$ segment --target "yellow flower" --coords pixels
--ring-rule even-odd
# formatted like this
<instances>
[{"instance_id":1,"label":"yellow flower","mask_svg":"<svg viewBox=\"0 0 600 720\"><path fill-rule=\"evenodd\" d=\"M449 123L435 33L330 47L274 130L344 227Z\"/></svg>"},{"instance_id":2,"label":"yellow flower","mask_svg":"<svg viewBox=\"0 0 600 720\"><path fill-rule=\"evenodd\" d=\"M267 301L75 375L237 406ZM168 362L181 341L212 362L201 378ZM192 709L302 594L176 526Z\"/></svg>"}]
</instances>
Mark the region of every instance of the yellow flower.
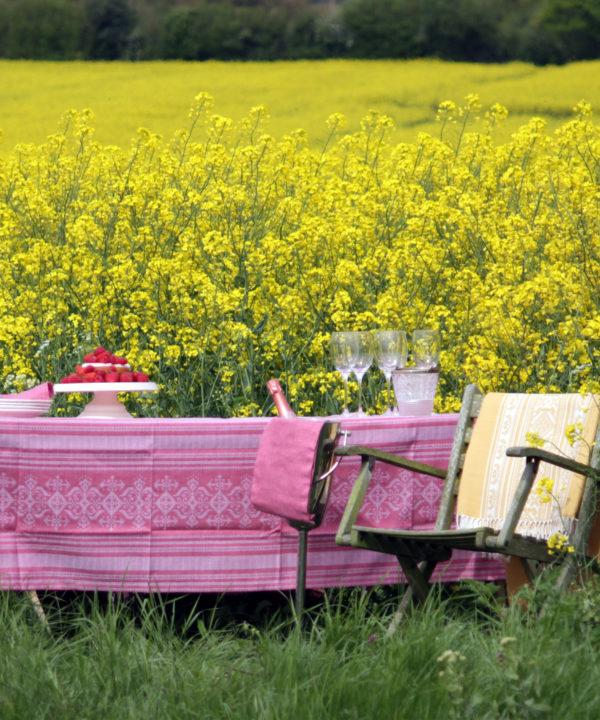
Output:
<instances>
[{"instance_id":1,"label":"yellow flower","mask_svg":"<svg viewBox=\"0 0 600 720\"><path fill-rule=\"evenodd\" d=\"M569 445L573 446L577 440L581 439L583 431L583 426L581 422L577 422L568 426L565 434Z\"/></svg>"},{"instance_id":2,"label":"yellow flower","mask_svg":"<svg viewBox=\"0 0 600 720\"><path fill-rule=\"evenodd\" d=\"M533 447L539 447L539 448L543 447L546 441L537 433L533 432L528 432L526 435L526 439L529 444Z\"/></svg>"},{"instance_id":3,"label":"yellow flower","mask_svg":"<svg viewBox=\"0 0 600 720\"><path fill-rule=\"evenodd\" d=\"M574 547L568 543L568 538L564 533L557 532L548 538L547 543L550 555L556 555L574 552Z\"/></svg>"}]
</instances>

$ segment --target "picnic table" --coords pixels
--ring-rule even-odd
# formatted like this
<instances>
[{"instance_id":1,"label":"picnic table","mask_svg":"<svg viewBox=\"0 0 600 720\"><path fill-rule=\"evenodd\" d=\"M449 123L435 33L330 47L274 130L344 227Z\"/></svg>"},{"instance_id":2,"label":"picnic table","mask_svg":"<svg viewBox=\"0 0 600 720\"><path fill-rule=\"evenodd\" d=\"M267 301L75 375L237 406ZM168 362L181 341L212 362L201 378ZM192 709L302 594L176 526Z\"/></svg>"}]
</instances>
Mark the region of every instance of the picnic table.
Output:
<instances>
[{"instance_id":1,"label":"picnic table","mask_svg":"<svg viewBox=\"0 0 600 720\"><path fill-rule=\"evenodd\" d=\"M260 438L270 418L157 418L153 419L5 418L0 418L0 588L18 590L84 590L148 592L237 592L292 589L296 583L297 531L278 517L258 511L249 500L253 469ZM397 583L402 578L394 557L336 545L334 538L360 460L346 458L336 471L323 524L309 533L306 587L319 588ZM371 446L445 468L458 416L449 414L423 417L342 417L342 428L351 432L350 443ZM371 492L363 510L369 523L423 529L433 525L442 481L390 468L376 468ZM446 582L460 579L495 580L505 577L502 560L459 552L437 572Z\"/></svg>"}]
</instances>

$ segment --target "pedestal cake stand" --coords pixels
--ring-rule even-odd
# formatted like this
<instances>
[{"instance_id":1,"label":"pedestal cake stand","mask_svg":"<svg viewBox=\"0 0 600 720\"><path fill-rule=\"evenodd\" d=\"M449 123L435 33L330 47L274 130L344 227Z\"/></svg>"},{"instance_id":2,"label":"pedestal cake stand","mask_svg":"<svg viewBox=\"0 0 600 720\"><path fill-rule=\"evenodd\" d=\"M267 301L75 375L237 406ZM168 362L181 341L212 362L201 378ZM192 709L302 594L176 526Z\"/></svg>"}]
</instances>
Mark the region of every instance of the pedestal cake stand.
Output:
<instances>
[{"instance_id":1,"label":"pedestal cake stand","mask_svg":"<svg viewBox=\"0 0 600 720\"><path fill-rule=\"evenodd\" d=\"M129 392L158 392L158 385L152 382L134 382L92 383L61 383L53 385L55 393L92 393L93 397L80 414L79 418L109 418L120 419L133 417L128 411L125 406L118 398L118 393Z\"/></svg>"}]
</instances>

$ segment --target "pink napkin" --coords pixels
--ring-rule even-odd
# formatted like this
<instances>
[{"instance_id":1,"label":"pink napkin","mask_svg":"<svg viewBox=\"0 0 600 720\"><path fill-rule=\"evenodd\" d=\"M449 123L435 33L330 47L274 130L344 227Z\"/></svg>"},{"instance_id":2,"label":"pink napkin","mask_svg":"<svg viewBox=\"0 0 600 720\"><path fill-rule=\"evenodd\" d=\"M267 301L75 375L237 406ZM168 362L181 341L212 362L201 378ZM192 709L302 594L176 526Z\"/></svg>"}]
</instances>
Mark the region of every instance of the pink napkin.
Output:
<instances>
[{"instance_id":1,"label":"pink napkin","mask_svg":"<svg viewBox=\"0 0 600 720\"><path fill-rule=\"evenodd\" d=\"M30 389L17 393L0 395L0 398L20 398L32 400L37 399L51 399L54 395L53 384L49 382L44 382Z\"/></svg>"},{"instance_id":2,"label":"pink napkin","mask_svg":"<svg viewBox=\"0 0 600 720\"><path fill-rule=\"evenodd\" d=\"M310 492L314 470L319 436L325 421L299 418L283 418L275 417L267 425L261 437L254 470L250 496L253 505L258 509L293 521L310 522L314 521L314 515L308 511Z\"/></svg>"}]
</instances>

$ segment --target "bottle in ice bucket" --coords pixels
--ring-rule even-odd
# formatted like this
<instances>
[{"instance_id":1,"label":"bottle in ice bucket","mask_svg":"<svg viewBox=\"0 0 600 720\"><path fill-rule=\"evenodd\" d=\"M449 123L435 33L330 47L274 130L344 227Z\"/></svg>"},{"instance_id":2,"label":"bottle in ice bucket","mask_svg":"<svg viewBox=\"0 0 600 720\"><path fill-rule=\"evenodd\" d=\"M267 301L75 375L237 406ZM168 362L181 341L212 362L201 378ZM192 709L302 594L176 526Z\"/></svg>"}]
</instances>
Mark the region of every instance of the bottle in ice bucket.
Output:
<instances>
[{"instance_id":1,"label":"bottle in ice bucket","mask_svg":"<svg viewBox=\"0 0 600 720\"><path fill-rule=\"evenodd\" d=\"M291 407L279 382L277 379L271 379L266 383L268 391L272 398L275 406L280 417L293 417L296 415Z\"/></svg>"}]
</instances>

